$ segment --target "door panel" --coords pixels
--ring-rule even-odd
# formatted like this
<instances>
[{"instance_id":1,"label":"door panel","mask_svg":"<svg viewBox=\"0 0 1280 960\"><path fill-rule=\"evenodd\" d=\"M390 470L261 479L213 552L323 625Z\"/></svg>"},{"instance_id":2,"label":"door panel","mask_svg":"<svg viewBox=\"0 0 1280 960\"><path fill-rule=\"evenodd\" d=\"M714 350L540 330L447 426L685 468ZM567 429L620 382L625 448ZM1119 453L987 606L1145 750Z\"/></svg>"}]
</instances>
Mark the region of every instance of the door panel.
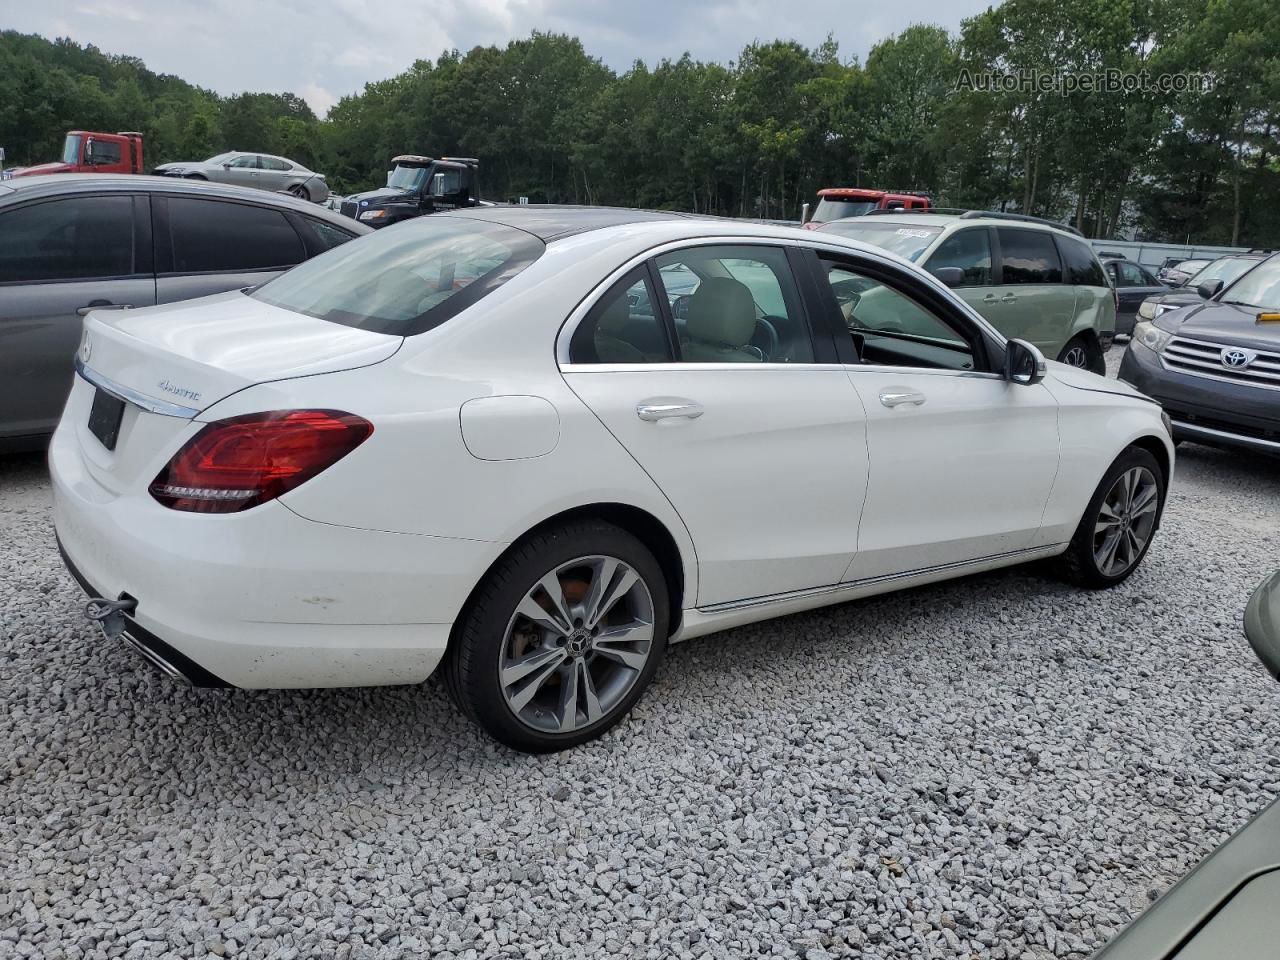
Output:
<instances>
[{"instance_id":1,"label":"door panel","mask_svg":"<svg viewBox=\"0 0 1280 960\"><path fill-rule=\"evenodd\" d=\"M858 399L840 365L739 364L645 365L634 370L594 370L579 364L565 369L565 380L655 481L680 514L691 535L699 561L698 607L837 583L855 552L867 474L866 424ZM661 407L699 406L701 415L641 419L637 406Z\"/></svg>"},{"instance_id":2,"label":"door panel","mask_svg":"<svg viewBox=\"0 0 1280 960\"><path fill-rule=\"evenodd\" d=\"M845 579L857 580L1000 554L1029 547L1039 527L1058 466L1057 403L1043 386L1021 386L993 377L917 370L872 370L851 366L848 372L866 410L871 476L860 528L859 548ZM924 400L886 405L898 396L916 394Z\"/></svg>"}]
</instances>

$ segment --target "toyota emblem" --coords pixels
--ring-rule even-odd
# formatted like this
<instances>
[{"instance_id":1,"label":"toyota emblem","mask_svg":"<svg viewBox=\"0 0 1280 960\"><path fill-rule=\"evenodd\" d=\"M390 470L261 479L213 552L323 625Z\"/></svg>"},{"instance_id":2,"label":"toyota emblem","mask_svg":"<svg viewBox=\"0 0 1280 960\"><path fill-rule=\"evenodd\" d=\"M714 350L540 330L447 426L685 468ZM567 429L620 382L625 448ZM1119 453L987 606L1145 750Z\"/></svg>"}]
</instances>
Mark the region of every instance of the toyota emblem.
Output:
<instances>
[{"instance_id":1,"label":"toyota emblem","mask_svg":"<svg viewBox=\"0 0 1280 960\"><path fill-rule=\"evenodd\" d=\"M1224 348L1221 352L1220 357L1221 363L1225 366L1236 368L1246 368L1252 361L1253 357L1247 352L1239 349L1229 348Z\"/></svg>"}]
</instances>

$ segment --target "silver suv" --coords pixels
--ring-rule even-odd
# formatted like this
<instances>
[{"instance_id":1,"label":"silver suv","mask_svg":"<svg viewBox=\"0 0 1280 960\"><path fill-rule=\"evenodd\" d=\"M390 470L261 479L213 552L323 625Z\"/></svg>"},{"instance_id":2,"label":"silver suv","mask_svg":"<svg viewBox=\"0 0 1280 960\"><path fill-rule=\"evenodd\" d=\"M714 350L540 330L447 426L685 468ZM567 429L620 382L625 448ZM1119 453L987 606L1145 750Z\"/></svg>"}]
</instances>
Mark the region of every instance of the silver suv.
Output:
<instances>
[{"instance_id":1,"label":"silver suv","mask_svg":"<svg viewBox=\"0 0 1280 960\"><path fill-rule=\"evenodd\" d=\"M142 176L61 174L9 180L0 186L0 451L42 446L55 427L72 382L74 357L85 314L94 309L123 309L169 303L262 283L286 268L372 230L345 217L288 196L191 181Z\"/></svg>"},{"instance_id":2,"label":"silver suv","mask_svg":"<svg viewBox=\"0 0 1280 960\"><path fill-rule=\"evenodd\" d=\"M1024 339L1034 344L1045 356L1098 373L1105 373L1104 353L1114 338L1116 323L1116 295L1096 255L1087 242L1068 227L1037 218L980 211L956 213L875 211L871 214L827 223L818 229L879 246L921 265L948 284L1006 337Z\"/></svg>"}]
</instances>

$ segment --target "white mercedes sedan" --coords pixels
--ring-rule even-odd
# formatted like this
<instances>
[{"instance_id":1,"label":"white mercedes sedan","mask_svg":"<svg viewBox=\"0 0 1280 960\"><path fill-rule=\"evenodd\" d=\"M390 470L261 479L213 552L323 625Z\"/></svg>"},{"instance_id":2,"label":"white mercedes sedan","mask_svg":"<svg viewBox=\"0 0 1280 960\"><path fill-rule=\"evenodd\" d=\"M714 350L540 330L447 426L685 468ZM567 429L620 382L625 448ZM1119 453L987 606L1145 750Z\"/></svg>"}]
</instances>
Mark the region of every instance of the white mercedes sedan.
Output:
<instances>
[{"instance_id":1,"label":"white mercedes sedan","mask_svg":"<svg viewBox=\"0 0 1280 960\"><path fill-rule=\"evenodd\" d=\"M649 684L668 644L783 614L1052 556L1069 579L1088 588L1119 584L1139 565L1159 524L1175 453L1159 406L1121 383L1045 360L1029 343L1006 341L944 284L964 282L959 269L931 275L884 251L824 233L623 209L532 207L487 208L416 219L332 250L258 287L165 307L90 313L79 351L74 388L50 449L57 535L69 569L92 598L86 612L169 674L198 685L276 688L418 683L439 668L459 706L498 740L524 751L555 751L596 737L623 718Z\"/></svg>"}]
</instances>

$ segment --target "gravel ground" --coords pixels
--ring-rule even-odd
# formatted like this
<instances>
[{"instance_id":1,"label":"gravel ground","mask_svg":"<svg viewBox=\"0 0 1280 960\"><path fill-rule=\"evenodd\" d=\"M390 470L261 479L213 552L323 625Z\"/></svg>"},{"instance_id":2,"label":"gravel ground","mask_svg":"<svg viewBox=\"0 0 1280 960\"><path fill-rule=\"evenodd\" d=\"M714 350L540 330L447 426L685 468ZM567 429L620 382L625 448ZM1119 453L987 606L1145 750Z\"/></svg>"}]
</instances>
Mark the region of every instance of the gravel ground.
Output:
<instances>
[{"instance_id":1,"label":"gravel ground","mask_svg":"<svg viewBox=\"0 0 1280 960\"><path fill-rule=\"evenodd\" d=\"M1003 571L763 624L675 647L634 716L606 739L558 756L531 759L497 747L456 715L436 681L419 688L301 692L189 691L166 680L118 643L104 642L81 618L82 598L55 554L43 464L37 456L0 459L0 957L298 957L878 957L1083 958L1280 791L1280 693L1251 658L1238 623L1249 590L1280 558L1280 474L1274 461L1185 445L1163 528L1143 568L1118 590L1079 593L1032 569Z\"/></svg>"}]
</instances>

